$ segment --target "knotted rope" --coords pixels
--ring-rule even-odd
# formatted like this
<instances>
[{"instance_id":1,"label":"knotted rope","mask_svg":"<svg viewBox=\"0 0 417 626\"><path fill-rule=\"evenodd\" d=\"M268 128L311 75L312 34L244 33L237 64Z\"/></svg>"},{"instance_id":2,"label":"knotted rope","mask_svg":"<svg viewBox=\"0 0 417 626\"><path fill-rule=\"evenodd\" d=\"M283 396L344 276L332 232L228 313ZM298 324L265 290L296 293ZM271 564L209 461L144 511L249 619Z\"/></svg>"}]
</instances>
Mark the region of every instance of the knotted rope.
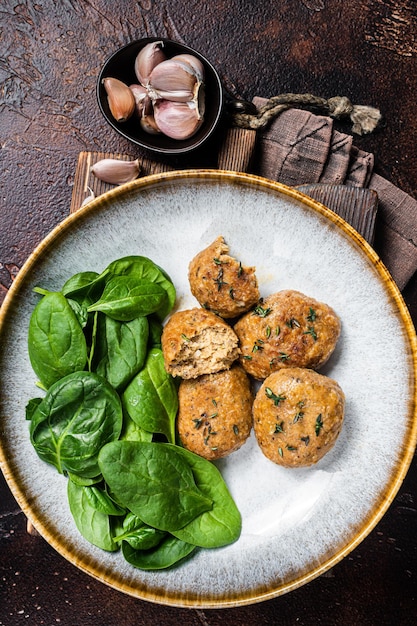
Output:
<instances>
[{"instance_id":1,"label":"knotted rope","mask_svg":"<svg viewBox=\"0 0 417 626\"><path fill-rule=\"evenodd\" d=\"M380 111L374 107L352 104L346 96L338 96L326 99L309 94L295 94L289 93L279 95L271 98L254 113L235 111L232 116L233 124L238 127L256 130L264 128L283 111L292 108L312 108L331 117L338 119L350 118L352 125L352 132L361 135L370 133L376 128L382 117Z\"/></svg>"}]
</instances>

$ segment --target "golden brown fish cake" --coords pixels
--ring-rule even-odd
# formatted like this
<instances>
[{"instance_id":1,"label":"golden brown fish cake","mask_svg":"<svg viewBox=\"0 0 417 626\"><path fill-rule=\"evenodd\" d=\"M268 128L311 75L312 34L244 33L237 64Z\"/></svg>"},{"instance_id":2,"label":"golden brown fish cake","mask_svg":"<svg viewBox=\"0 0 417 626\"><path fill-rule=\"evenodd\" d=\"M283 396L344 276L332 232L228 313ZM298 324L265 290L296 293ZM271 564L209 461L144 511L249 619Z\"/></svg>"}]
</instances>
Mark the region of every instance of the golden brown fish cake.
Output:
<instances>
[{"instance_id":1,"label":"golden brown fish cake","mask_svg":"<svg viewBox=\"0 0 417 626\"><path fill-rule=\"evenodd\" d=\"M178 376L187 379L192 378L230 368L239 355L238 339L232 328L221 318L214 313L201 308L194 308L176 312L170 318L164 327L161 339L162 348L166 370L174 377Z\"/></svg>"},{"instance_id":2,"label":"golden brown fish cake","mask_svg":"<svg viewBox=\"0 0 417 626\"><path fill-rule=\"evenodd\" d=\"M205 308L213 311L222 317L229 319L239 316L256 304L260 297L257 280L255 273L255 268L243 266L240 262L228 254L229 248L223 237L219 236L214 242L195 256L190 262L188 275L191 292L200 304Z\"/></svg>"},{"instance_id":3,"label":"golden brown fish cake","mask_svg":"<svg viewBox=\"0 0 417 626\"><path fill-rule=\"evenodd\" d=\"M287 467L303 467L315 464L333 447L341 430L344 418L345 396L337 382L312 370L300 368L287 368L273 373L264 381L256 395L253 406L254 431L260 447L264 455L275 463Z\"/></svg>"},{"instance_id":4,"label":"golden brown fish cake","mask_svg":"<svg viewBox=\"0 0 417 626\"><path fill-rule=\"evenodd\" d=\"M212 374L204 375L196 379L182 380L179 389L179 410L177 420L177 428L183 446L189 450L207 459L213 460L224 457L240 448L248 438L252 427L252 407L253 397L248 376L240 365L236 364L231 369Z\"/></svg>"},{"instance_id":5,"label":"golden brown fish cake","mask_svg":"<svg viewBox=\"0 0 417 626\"><path fill-rule=\"evenodd\" d=\"M241 354L239 358L246 371L257 379L265 379L269 374L282 368L299 367L318 369L329 359L334 350L341 331L341 324L338 316L331 307L297 291L291 290L284 290L266 297L253 311L246 313L233 327L239 339Z\"/></svg>"}]
</instances>

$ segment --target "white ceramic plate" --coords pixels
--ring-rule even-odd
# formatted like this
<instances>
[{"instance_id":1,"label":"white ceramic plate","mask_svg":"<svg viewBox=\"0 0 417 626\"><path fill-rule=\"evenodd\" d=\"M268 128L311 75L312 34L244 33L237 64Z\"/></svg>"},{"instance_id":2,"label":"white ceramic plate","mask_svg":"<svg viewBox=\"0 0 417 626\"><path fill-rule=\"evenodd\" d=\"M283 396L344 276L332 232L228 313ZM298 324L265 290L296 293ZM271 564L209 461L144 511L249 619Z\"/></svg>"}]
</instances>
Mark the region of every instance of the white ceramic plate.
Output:
<instances>
[{"instance_id":1,"label":"white ceramic plate","mask_svg":"<svg viewBox=\"0 0 417 626\"><path fill-rule=\"evenodd\" d=\"M285 186L249 175L204 171L187 171L149 177L109 192L64 221L35 251L17 277L0 313L0 397L1 467L18 502L40 533L65 557L86 572L121 591L151 601L175 606L228 607L261 601L289 591L323 573L350 552L373 528L393 500L411 461L416 441L417 420L415 415L416 343L413 325L398 290L373 251L351 227L322 205ZM147 255L169 273L178 290L178 309L197 305L188 287L187 268L190 259L219 235L224 235L233 255L247 265L255 265L262 296L286 288L296 289L331 305L342 319L342 332L338 347L323 371L338 381L347 397L345 424L335 447L316 466L306 469L283 469L265 459L252 437L240 450L218 464L243 516L242 537L234 544L219 550L202 551L175 569L158 572L142 572L125 563L120 553L110 554L88 544L75 529L66 500L66 479L40 460L30 445L25 414L26 401L39 394L27 355L27 332L29 317L38 297L31 291L35 285L58 290L70 275L85 270L101 271L111 260L130 254Z\"/></svg>"}]
</instances>

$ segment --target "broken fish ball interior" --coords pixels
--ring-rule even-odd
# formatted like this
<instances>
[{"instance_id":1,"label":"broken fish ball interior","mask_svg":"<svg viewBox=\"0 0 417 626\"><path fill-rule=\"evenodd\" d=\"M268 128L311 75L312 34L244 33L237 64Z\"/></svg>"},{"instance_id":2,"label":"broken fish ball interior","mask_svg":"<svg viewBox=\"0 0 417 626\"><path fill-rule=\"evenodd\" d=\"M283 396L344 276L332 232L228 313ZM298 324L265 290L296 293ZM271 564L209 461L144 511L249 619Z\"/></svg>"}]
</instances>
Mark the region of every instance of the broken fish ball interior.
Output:
<instances>
[{"instance_id":1,"label":"broken fish ball interior","mask_svg":"<svg viewBox=\"0 0 417 626\"><path fill-rule=\"evenodd\" d=\"M185 448L207 459L212 460L222 458L239 449L246 441L250 434L252 426L252 407L253 397L248 376L239 364L235 364L230 369L211 374L207 374L194 379L182 380L179 387L179 408L177 420L177 427L181 442Z\"/></svg>"},{"instance_id":2,"label":"broken fish ball interior","mask_svg":"<svg viewBox=\"0 0 417 626\"><path fill-rule=\"evenodd\" d=\"M273 462L279 465L290 468L310 466L317 463L334 446L343 425L345 405L345 396L339 384L332 379L309 369L297 368L286 368L273 373L263 382L256 395L253 405L253 420L255 436L264 455Z\"/></svg>"},{"instance_id":3,"label":"broken fish ball interior","mask_svg":"<svg viewBox=\"0 0 417 626\"><path fill-rule=\"evenodd\" d=\"M175 312L170 318L164 328L161 339L162 348L166 370L173 376L188 379L230 368L239 355L238 339L234 331L222 318L210 311L200 308L194 308Z\"/></svg>"},{"instance_id":4,"label":"broken fish ball interior","mask_svg":"<svg viewBox=\"0 0 417 626\"><path fill-rule=\"evenodd\" d=\"M197 254L190 262L188 275L191 292L202 307L213 311L224 318L234 318L246 312L258 302L260 296L254 267L246 267L236 259L229 255L229 248L223 236L219 236L206 248Z\"/></svg>"}]
</instances>

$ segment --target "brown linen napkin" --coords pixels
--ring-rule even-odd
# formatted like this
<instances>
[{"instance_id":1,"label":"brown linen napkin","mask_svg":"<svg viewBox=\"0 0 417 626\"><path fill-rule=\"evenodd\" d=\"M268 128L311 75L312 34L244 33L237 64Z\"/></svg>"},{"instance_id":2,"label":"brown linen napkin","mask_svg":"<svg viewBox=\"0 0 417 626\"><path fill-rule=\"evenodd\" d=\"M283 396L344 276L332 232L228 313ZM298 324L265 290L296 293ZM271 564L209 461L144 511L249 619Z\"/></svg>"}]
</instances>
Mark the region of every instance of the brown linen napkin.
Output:
<instances>
[{"instance_id":1,"label":"brown linen napkin","mask_svg":"<svg viewBox=\"0 0 417 626\"><path fill-rule=\"evenodd\" d=\"M359 150L353 145L350 137L333 129L333 120L329 117L318 115L299 109L288 109L280 114L265 130L258 131L257 152L254 161L253 172L291 186L319 183L338 184L373 189L378 193L379 204L375 238L375 248L401 290L417 270L417 201L384 178L373 172L374 158L372 154ZM267 100L256 97L253 103L259 108Z\"/></svg>"}]
</instances>

